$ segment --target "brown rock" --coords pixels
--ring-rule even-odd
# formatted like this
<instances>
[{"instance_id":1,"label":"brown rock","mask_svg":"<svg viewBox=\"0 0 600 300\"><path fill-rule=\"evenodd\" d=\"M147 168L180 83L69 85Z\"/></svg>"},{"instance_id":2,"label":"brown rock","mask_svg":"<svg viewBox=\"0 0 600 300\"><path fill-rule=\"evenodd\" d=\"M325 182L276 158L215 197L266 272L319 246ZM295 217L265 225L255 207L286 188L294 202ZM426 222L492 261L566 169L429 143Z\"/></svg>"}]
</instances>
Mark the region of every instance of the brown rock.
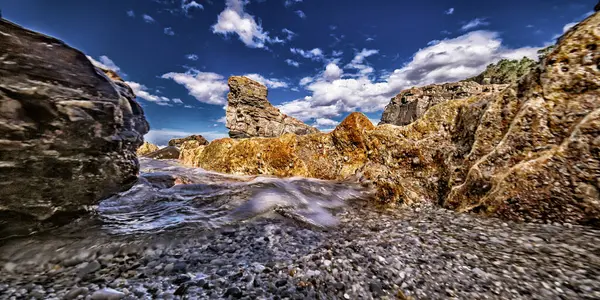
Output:
<instances>
[{"instance_id":1,"label":"brown rock","mask_svg":"<svg viewBox=\"0 0 600 300\"><path fill-rule=\"evenodd\" d=\"M168 145L171 146L181 147L182 144L188 141L196 141L201 145L206 145L209 143L203 136L199 135L193 135L183 138L173 139L169 141Z\"/></svg>"},{"instance_id":2,"label":"brown rock","mask_svg":"<svg viewBox=\"0 0 600 300\"><path fill-rule=\"evenodd\" d=\"M159 150L159 147L153 144L148 142L144 142L141 147L137 149L136 154L139 156L143 156L145 155L153 152Z\"/></svg>"},{"instance_id":3,"label":"brown rock","mask_svg":"<svg viewBox=\"0 0 600 300\"><path fill-rule=\"evenodd\" d=\"M136 180L139 167L135 151L143 142L143 136L149 129L141 107L136 103L134 94L124 82L111 80L105 73L93 66L84 54L56 39L28 30L2 19L0 25L0 100L0 236L16 228L25 231L38 220L58 219L83 211L89 206L97 204L101 199L121 190Z\"/></svg>"},{"instance_id":4,"label":"brown rock","mask_svg":"<svg viewBox=\"0 0 600 300\"><path fill-rule=\"evenodd\" d=\"M427 110L436 105L446 101L467 98L475 95L497 93L508 86L505 84L497 84L483 85L470 81L441 84L437 84L413 88L403 91L393 98L390 103L386 106L382 116L380 124L406 125L411 123L424 115Z\"/></svg>"},{"instance_id":5,"label":"brown rock","mask_svg":"<svg viewBox=\"0 0 600 300\"><path fill-rule=\"evenodd\" d=\"M263 85L246 77L236 76L231 76L228 81L230 91L228 95L228 105L226 111L226 127L230 130L229 136L233 138L262 137L276 137L288 133L292 133L300 135L319 132L316 128L311 127L296 119L282 113L267 100L267 88Z\"/></svg>"},{"instance_id":6,"label":"brown rock","mask_svg":"<svg viewBox=\"0 0 600 300\"><path fill-rule=\"evenodd\" d=\"M216 140L185 160L206 169L237 174L270 174L280 176L306 176L327 179L342 179L359 174L376 186L378 202L390 205L432 202L460 211L468 211L515 220L570 222L600 226L600 71L597 64L600 58L597 46L600 42L600 15L596 13L564 35L542 65L499 93L484 93L431 106L422 117L406 126L385 124L373 128L364 115L352 113L332 133L299 136L291 134L269 139Z\"/></svg>"},{"instance_id":7,"label":"brown rock","mask_svg":"<svg viewBox=\"0 0 600 300\"><path fill-rule=\"evenodd\" d=\"M150 153L144 155L143 157L157 159L178 159L180 156L180 151L177 147L173 146L168 146Z\"/></svg>"}]
</instances>

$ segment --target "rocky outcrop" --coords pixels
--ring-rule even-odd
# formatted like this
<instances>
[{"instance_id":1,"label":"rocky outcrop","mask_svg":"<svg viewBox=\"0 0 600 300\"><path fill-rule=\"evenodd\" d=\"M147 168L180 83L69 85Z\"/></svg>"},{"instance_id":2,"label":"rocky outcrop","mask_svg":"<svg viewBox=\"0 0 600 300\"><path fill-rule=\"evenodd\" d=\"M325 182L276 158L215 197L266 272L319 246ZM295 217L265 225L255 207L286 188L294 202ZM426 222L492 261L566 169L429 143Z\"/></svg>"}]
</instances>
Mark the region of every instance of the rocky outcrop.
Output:
<instances>
[{"instance_id":1,"label":"rocky outcrop","mask_svg":"<svg viewBox=\"0 0 600 300\"><path fill-rule=\"evenodd\" d=\"M233 138L264 137L277 137L283 134L290 133L301 135L318 132L317 128L311 127L296 119L282 113L267 100L267 87L246 77L236 76L231 76L228 81L230 91L228 95L228 105L226 111L226 126L229 130L229 136Z\"/></svg>"},{"instance_id":2,"label":"rocky outcrop","mask_svg":"<svg viewBox=\"0 0 600 300\"><path fill-rule=\"evenodd\" d=\"M412 88L403 91L393 98L390 103L386 106L379 124L408 125L424 115L427 110L434 106L446 101L466 98L477 95L486 95L499 92L507 86L502 84L496 85L481 85L475 82L458 82L454 83L438 84Z\"/></svg>"},{"instance_id":3,"label":"rocky outcrop","mask_svg":"<svg viewBox=\"0 0 600 300\"><path fill-rule=\"evenodd\" d=\"M84 54L53 38L25 29L0 18L0 173L0 236L12 228L19 228L19 222L46 220L57 220L64 216L82 211L112 193L117 192L136 180L139 167L135 151L143 142L143 136L149 129L142 108L136 103L133 91L121 80L112 80L101 70L93 66Z\"/></svg>"},{"instance_id":4,"label":"rocky outcrop","mask_svg":"<svg viewBox=\"0 0 600 300\"><path fill-rule=\"evenodd\" d=\"M270 174L280 176L304 176L328 179L341 179L359 175L375 186L378 203L391 205L433 202L455 210L475 212L514 220L570 222L600 226L600 71L598 67L600 35L600 15L596 13L566 33L560 40L556 48L549 53L541 66L498 93L489 93L441 103L429 108L422 117L406 126L384 125L374 127L365 116L358 113L351 114L331 133L299 136L291 134L269 139L217 140L193 153L194 157L184 159L205 169L238 174Z\"/></svg>"},{"instance_id":5,"label":"rocky outcrop","mask_svg":"<svg viewBox=\"0 0 600 300\"><path fill-rule=\"evenodd\" d=\"M181 145L188 141L197 141L199 145L206 145L209 143L203 136L199 135L193 135L183 138L173 139L168 142L168 146L172 146L181 147Z\"/></svg>"},{"instance_id":6,"label":"rocky outcrop","mask_svg":"<svg viewBox=\"0 0 600 300\"><path fill-rule=\"evenodd\" d=\"M159 150L159 147L153 144L148 142L145 142L137 149L136 154L139 156L143 156L145 155L153 152Z\"/></svg>"},{"instance_id":7,"label":"rocky outcrop","mask_svg":"<svg viewBox=\"0 0 600 300\"><path fill-rule=\"evenodd\" d=\"M168 146L163 148L162 148L153 152L146 154L142 157L157 159L178 159L180 155L180 151L178 147L172 146Z\"/></svg>"},{"instance_id":8,"label":"rocky outcrop","mask_svg":"<svg viewBox=\"0 0 600 300\"><path fill-rule=\"evenodd\" d=\"M530 71L538 66L538 62L524 56L521 60L516 60L503 59L493 64L488 65L482 73L474 77L466 79L465 81L473 81L482 84L508 84L516 82L524 75L530 72ZM544 51L538 52L543 58Z\"/></svg>"}]
</instances>

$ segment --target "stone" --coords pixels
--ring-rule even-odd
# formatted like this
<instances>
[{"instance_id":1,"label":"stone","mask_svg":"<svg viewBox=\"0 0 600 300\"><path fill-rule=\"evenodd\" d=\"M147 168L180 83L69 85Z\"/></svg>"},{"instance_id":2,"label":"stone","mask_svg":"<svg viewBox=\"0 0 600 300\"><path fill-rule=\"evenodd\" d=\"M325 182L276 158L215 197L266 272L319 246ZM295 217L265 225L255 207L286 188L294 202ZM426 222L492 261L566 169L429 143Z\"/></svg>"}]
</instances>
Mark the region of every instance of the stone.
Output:
<instances>
[{"instance_id":1,"label":"stone","mask_svg":"<svg viewBox=\"0 0 600 300\"><path fill-rule=\"evenodd\" d=\"M229 130L229 136L233 138L264 137L277 137L283 134L290 133L301 135L319 132L316 128L309 126L294 118L284 114L267 100L267 87L246 77L238 76L231 76L228 81L230 91L228 95L228 104L226 110L226 126Z\"/></svg>"},{"instance_id":2,"label":"stone","mask_svg":"<svg viewBox=\"0 0 600 300\"><path fill-rule=\"evenodd\" d=\"M461 212L472 212L511 220L572 223L600 226L600 137L600 71L598 67L600 35L600 16L597 12L562 36L540 65L518 81L497 92L486 92L465 98L442 102L427 109L421 117L404 126L385 124L376 127L361 113L351 113L332 132L305 135L285 134L277 138L219 139L206 146L194 157L185 159L204 169L233 174L263 174L285 177L299 176L336 180L357 180L374 189L374 202L387 206L435 204Z\"/></svg>"},{"instance_id":3,"label":"stone","mask_svg":"<svg viewBox=\"0 0 600 300\"><path fill-rule=\"evenodd\" d=\"M183 138L172 139L168 142L168 146L172 146L181 147L182 144L188 141L197 141L199 145L206 145L209 143L203 136L199 135L193 135Z\"/></svg>"},{"instance_id":4,"label":"stone","mask_svg":"<svg viewBox=\"0 0 600 300\"><path fill-rule=\"evenodd\" d=\"M178 159L180 156L180 151L177 147L173 146L168 146L153 152L144 155L143 157L155 159Z\"/></svg>"},{"instance_id":5,"label":"stone","mask_svg":"<svg viewBox=\"0 0 600 300\"><path fill-rule=\"evenodd\" d=\"M143 156L156 151L159 150L159 147L153 144L148 142L145 142L137 149L136 154L139 156Z\"/></svg>"},{"instance_id":6,"label":"stone","mask_svg":"<svg viewBox=\"0 0 600 300\"><path fill-rule=\"evenodd\" d=\"M436 105L447 101L468 98L476 95L498 93L508 85L500 84L482 85L476 82L470 81L440 84L435 84L422 87L416 87L409 89L403 91L393 98L389 104L385 107L381 120L379 124L407 125L422 117L428 109Z\"/></svg>"},{"instance_id":7,"label":"stone","mask_svg":"<svg viewBox=\"0 0 600 300\"><path fill-rule=\"evenodd\" d=\"M90 299L95 300L116 300L121 299L125 297L125 293L109 288L105 288L92 293L92 294Z\"/></svg>"},{"instance_id":8,"label":"stone","mask_svg":"<svg viewBox=\"0 0 600 300\"><path fill-rule=\"evenodd\" d=\"M0 183L0 236L7 234L26 234L33 230L41 229L41 221L66 222L112 194L128 189L136 180L139 167L136 151L143 142L143 135L148 132L149 126L131 88L120 79L94 66L83 53L54 38L21 27L1 18L0 23L0 42L3 54L0 58Z\"/></svg>"}]
</instances>

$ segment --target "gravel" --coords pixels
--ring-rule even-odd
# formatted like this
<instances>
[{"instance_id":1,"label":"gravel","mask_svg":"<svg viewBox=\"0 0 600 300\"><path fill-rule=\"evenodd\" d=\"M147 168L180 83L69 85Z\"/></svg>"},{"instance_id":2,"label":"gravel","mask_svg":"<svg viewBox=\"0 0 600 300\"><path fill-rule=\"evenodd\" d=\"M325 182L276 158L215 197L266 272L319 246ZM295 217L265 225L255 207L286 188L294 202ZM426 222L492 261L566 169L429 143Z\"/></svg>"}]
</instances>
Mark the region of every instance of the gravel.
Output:
<instances>
[{"instance_id":1,"label":"gravel","mask_svg":"<svg viewBox=\"0 0 600 300\"><path fill-rule=\"evenodd\" d=\"M330 229L317 229L279 219L258 219L211 231L204 231L188 228L148 235L111 236L97 232L87 232L77 235L56 233L6 241L0 247L0 299L36 298L41 299L321 299L600 299L600 231L585 227L566 224L524 224L474 216L431 207L388 210L382 211L356 202L339 214L340 225Z\"/></svg>"}]
</instances>

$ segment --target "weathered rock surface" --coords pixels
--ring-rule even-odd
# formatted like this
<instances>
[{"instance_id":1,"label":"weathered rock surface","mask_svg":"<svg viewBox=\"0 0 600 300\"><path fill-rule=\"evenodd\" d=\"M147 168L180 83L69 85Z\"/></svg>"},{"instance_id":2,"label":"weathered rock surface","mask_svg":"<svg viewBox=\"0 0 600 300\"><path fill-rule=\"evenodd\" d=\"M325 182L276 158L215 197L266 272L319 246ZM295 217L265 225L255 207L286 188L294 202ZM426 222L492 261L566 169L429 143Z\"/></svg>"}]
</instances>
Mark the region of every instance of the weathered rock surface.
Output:
<instances>
[{"instance_id":1,"label":"weathered rock surface","mask_svg":"<svg viewBox=\"0 0 600 300\"><path fill-rule=\"evenodd\" d=\"M409 89L403 91L393 98L390 103L386 106L379 124L407 125L422 117L428 109L443 102L453 100L462 99L477 95L484 95L497 93L508 86L504 84L498 84L482 85L478 83L469 81L460 82L441 84L435 84L422 87L416 87Z\"/></svg>"},{"instance_id":2,"label":"weathered rock surface","mask_svg":"<svg viewBox=\"0 0 600 300\"><path fill-rule=\"evenodd\" d=\"M267 88L263 85L246 77L236 76L231 76L228 81L230 91L228 95L228 105L226 111L226 126L229 130L229 136L233 138L264 137L277 137L283 134L290 133L301 135L319 132L316 128L309 126L298 120L282 113L267 100Z\"/></svg>"},{"instance_id":3,"label":"weathered rock surface","mask_svg":"<svg viewBox=\"0 0 600 300\"><path fill-rule=\"evenodd\" d=\"M180 155L180 151L178 147L172 146L168 146L163 148L147 154L143 155L143 157L157 159L178 159Z\"/></svg>"},{"instance_id":4,"label":"weathered rock surface","mask_svg":"<svg viewBox=\"0 0 600 300\"><path fill-rule=\"evenodd\" d=\"M481 94L464 99L443 102L428 109L423 116L407 126L381 125L375 128L364 115L352 113L330 134L288 135L270 139L219 139L195 152L193 158L183 158L205 169L238 174L270 174L280 176L306 176L327 179L340 179L360 174L377 187L377 201L386 204L413 204L434 202L459 211L471 211L516 220L573 222L600 226L600 72L598 64L600 60L600 14L596 13L567 32L538 68L498 93Z\"/></svg>"},{"instance_id":5,"label":"weathered rock surface","mask_svg":"<svg viewBox=\"0 0 600 300\"><path fill-rule=\"evenodd\" d=\"M81 211L136 180L139 167L135 151L143 142L143 136L149 129L142 108L137 104L132 90L122 80L112 80L103 72L92 65L85 55L56 39L25 29L0 18L0 118L0 232L7 230L8 226L17 227L17 221L44 220Z\"/></svg>"},{"instance_id":6,"label":"weathered rock surface","mask_svg":"<svg viewBox=\"0 0 600 300\"><path fill-rule=\"evenodd\" d=\"M196 141L201 145L206 145L209 143L203 136L199 135L193 135L183 138L181 138L173 139L169 141L168 146L172 146L181 147L185 142L190 141Z\"/></svg>"},{"instance_id":7,"label":"weathered rock surface","mask_svg":"<svg viewBox=\"0 0 600 300\"><path fill-rule=\"evenodd\" d=\"M153 152L159 150L159 148L158 146L148 142L145 142L137 149L136 154L139 156L143 156L145 155Z\"/></svg>"},{"instance_id":8,"label":"weathered rock surface","mask_svg":"<svg viewBox=\"0 0 600 300\"><path fill-rule=\"evenodd\" d=\"M482 84L510 84L518 81L523 76L538 66L538 62L524 56L522 59L518 60L503 59L493 64L488 65L484 71L480 74L471 78L466 79L465 81L473 81ZM544 49L538 52L542 58L544 55Z\"/></svg>"}]
</instances>

